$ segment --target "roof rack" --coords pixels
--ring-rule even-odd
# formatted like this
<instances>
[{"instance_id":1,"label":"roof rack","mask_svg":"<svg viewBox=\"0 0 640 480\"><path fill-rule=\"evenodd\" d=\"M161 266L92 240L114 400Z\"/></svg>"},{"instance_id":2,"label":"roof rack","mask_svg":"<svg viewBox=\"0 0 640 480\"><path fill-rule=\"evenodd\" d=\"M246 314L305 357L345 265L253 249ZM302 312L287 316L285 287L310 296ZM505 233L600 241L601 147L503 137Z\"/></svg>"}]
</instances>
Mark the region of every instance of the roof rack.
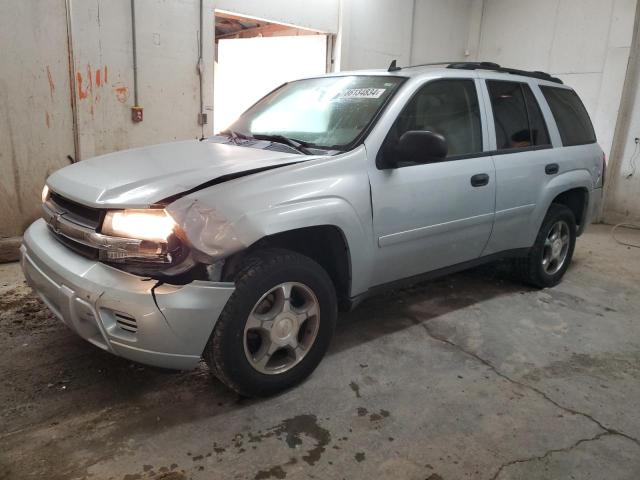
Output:
<instances>
[{"instance_id":1,"label":"roof rack","mask_svg":"<svg viewBox=\"0 0 640 480\"><path fill-rule=\"evenodd\" d=\"M545 72L537 71L528 71L504 67L502 67L498 64L490 62L460 62L448 64L447 68L454 69L459 69L474 70L478 69L487 70L535 78L561 84L563 84L562 80Z\"/></svg>"},{"instance_id":2,"label":"roof rack","mask_svg":"<svg viewBox=\"0 0 640 480\"><path fill-rule=\"evenodd\" d=\"M539 71L528 71L504 67L501 67L499 64L491 62L438 62L413 65L402 67L397 66L396 60L393 60L388 68L388 72L393 72L408 68L427 66L447 65L447 68L455 69L478 70L476 69L488 70L505 73L530 77L553 82L556 83L563 84L562 80L547 73Z\"/></svg>"}]
</instances>

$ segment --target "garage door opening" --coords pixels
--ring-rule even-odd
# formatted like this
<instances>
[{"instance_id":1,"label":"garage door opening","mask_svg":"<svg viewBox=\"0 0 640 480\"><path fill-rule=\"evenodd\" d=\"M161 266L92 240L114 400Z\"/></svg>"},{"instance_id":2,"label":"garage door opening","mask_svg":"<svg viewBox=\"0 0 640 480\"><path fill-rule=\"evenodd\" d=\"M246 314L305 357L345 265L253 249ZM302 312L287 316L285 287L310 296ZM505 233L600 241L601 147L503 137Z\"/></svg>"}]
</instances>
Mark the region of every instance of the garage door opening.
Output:
<instances>
[{"instance_id":1,"label":"garage door opening","mask_svg":"<svg viewBox=\"0 0 640 480\"><path fill-rule=\"evenodd\" d=\"M328 71L331 43L331 36L324 33L241 16L227 12L215 11L215 36L214 111L213 128L216 133L223 130L235 120L241 113L266 94L284 83L295 79L324 74Z\"/></svg>"}]
</instances>

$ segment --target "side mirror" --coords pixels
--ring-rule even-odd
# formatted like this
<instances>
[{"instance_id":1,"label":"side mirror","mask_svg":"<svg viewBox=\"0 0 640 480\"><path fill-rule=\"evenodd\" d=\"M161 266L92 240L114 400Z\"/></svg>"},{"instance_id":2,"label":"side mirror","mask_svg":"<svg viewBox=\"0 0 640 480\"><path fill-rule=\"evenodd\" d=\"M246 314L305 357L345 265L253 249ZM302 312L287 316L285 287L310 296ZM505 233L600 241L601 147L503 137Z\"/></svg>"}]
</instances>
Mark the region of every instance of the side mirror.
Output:
<instances>
[{"instance_id":1,"label":"side mirror","mask_svg":"<svg viewBox=\"0 0 640 480\"><path fill-rule=\"evenodd\" d=\"M448 151L447 141L443 135L428 131L412 130L404 133L399 140L396 149L404 161L419 163L430 163L442 161L446 158Z\"/></svg>"}]
</instances>

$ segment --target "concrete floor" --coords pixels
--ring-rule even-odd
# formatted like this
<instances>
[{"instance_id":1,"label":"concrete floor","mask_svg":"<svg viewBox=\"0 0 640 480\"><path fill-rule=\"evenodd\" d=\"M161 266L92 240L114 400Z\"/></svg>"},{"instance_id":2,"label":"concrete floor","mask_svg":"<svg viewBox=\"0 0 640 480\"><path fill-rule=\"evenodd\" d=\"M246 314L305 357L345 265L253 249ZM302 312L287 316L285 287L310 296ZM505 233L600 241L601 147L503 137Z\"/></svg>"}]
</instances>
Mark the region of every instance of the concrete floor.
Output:
<instances>
[{"instance_id":1,"label":"concrete floor","mask_svg":"<svg viewBox=\"0 0 640 480\"><path fill-rule=\"evenodd\" d=\"M342 316L331 351L310 379L298 388L268 400L243 400L209 377L205 366L191 373L171 373L137 365L108 355L84 342L52 318L26 287L16 264L0 266L0 479L187 479L400 478L428 480L477 479L640 479L640 250L617 245L609 236L609 227L594 226L579 240L574 262L563 283L552 290L532 290L512 281L500 267L486 267L371 299L354 312ZM640 235L626 235L639 244Z\"/></svg>"}]
</instances>

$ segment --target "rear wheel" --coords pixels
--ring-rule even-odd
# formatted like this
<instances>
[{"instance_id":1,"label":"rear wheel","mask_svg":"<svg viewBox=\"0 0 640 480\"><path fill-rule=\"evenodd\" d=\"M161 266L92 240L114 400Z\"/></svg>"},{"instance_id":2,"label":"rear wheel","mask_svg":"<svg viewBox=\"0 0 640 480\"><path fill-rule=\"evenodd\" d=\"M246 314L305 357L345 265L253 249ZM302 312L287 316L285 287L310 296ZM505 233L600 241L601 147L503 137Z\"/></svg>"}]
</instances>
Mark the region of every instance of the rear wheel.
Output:
<instances>
[{"instance_id":1,"label":"rear wheel","mask_svg":"<svg viewBox=\"0 0 640 480\"><path fill-rule=\"evenodd\" d=\"M283 249L267 249L250 254L243 262L235 278L236 289L229 300L218 321L203 355L215 375L229 387L246 396L267 396L297 384L307 377L317 366L327 349L334 331L337 314L336 294L332 282L324 269L308 257Z\"/></svg>"},{"instance_id":2,"label":"rear wheel","mask_svg":"<svg viewBox=\"0 0 640 480\"><path fill-rule=\"evenodd\" d=\"M576 222L572 211L564 205L558 204L552 204L547 213L537 236L536 240L527 257L516 261L519 275L523 281L539 288L555 286L560 282L571 262L576 240Z\"/></svg>"}]
</instances>

